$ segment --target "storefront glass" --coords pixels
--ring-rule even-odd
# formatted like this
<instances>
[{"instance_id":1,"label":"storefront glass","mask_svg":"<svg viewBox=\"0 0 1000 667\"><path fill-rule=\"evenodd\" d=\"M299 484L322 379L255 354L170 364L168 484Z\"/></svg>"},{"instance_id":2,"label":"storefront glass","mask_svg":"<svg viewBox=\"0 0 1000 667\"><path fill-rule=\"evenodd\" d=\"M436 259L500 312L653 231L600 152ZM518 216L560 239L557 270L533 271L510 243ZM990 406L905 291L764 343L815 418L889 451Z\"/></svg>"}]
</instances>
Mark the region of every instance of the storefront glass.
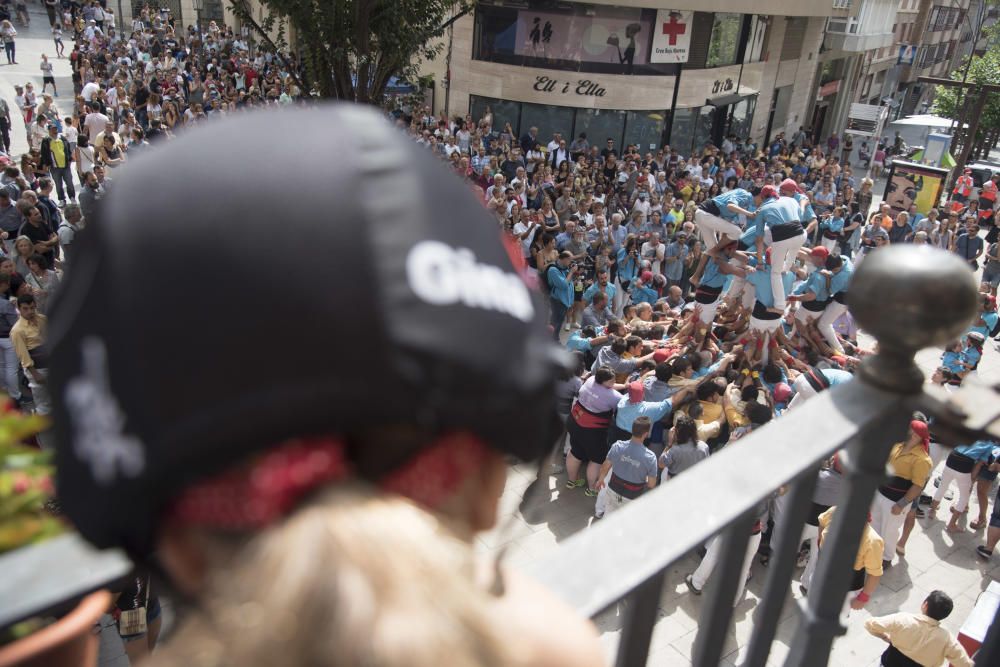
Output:
<instances>
[{"instance_id":1,"label":"storefront glass","mask_svg":"<svg viewBox=\"0 0 1000 667\"><path fill-rule=\"evenodd\" d=\"M625 125L626 115L624 111L580 109L576 114L577 125L574 136L578 136L582 132L586 133L590 144L605 147L607 138L614 139L616 147L622 147L623 134Z\"/></svg>"},{"instance_id":2,"label":"storefront glass","mask_svg":"<svg viewBox=\"0 0 1000 667\"><path fill-rule=\"evenodd\" d=\"M657 112L627 112L627 130L625 134L624 144L635 144L639 146L640 152L645 152L657 148L661 143L665 122L664 114Z\"/></svg>"},{"instance_id":3,"label":"storefront glass","mask_svg":"<svg viewBox=\"0 0 1000 667\"><path fill-rule=\"evenodd\" d=\"M586 133L589 141L593 145L603 146L607 138L614 138L616 146L621 147L631 143L638 144L643 151L649 150L650 144L661 145L667 114L664 110L648 111L626 111L591 109L522 103L470 95L470 113L476 121L482 118L488 106L494 117L494 128L498 133L502 131L505 123L509 122L515 138L522 136L532 125L539 128L539 142L545 145L552 139L552 132L561 132L568 144L581 133Z\"/></svg>"},{"instance_id":4,"label":"storefront glass","mask_svg":"<svg viewBox=\"0 0 1000 667\"><path fill-rule=\"evenodd\" d=\"M518 7L478 4L475 17L473 59L522 66L575 71L620 74L673 74L676 70L676 64L651 64L649 60L656 14L656 9L570 3L557 3L529 0Z\"/></svg>"},{"instance_id":5,"label":"storefront glass","mask_svg":"<svg viewBox=\"0 0 1000 667\"><path fill-rule=\"evenodd\" d=\"M544 147L552 140L554 132L560 132L567 141L567 146L573 131L574 109L566 107L522 103L521 108L521 133L527 132L530 127L537 127L539 131L537 136L540 144Z\"/></svg>"},{"instance_id":6,"label":"storefront glass","mask_svg":"<svg viewBox=\"0 0 1000 667\"><path fill-rule=\"evenodd\" d=\"M679 155L685 156L689 154L693 143L695 124L699 110L694 108L682 108L674 110L670 138L670 145L672 149L677 150Z\"/></svg>"}]
</instances>

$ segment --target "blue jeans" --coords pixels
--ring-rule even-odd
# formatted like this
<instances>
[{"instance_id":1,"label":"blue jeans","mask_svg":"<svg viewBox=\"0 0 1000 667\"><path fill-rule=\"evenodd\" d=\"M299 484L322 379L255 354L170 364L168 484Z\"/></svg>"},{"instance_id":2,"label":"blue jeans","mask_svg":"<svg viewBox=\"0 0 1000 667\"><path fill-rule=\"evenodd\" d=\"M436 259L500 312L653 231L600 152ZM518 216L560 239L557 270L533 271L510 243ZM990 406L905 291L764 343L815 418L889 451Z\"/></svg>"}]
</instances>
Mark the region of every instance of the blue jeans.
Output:
<instances>
[{"instance_id":1,"label":"blue jeans","mask_svg":"<svg viewBox=\"0 0 1000 667\"><path fill-rule=\"evenodd\" d=\"M3 380L8 396L12 399L16 400L21 398L21 392L18 375L18 370L20 365L11 340L9 337L0 338L0 359L3 363Z\"/></svg>"},{"instance_id":2,"label":"blue jeans","mask_svg":"<svg viewBox=\"0 0 1000 667\"><path fill-rule=\"evenodd\" d=\"M8 63L9 65L14 61L16 57L15 50L15 44L13 41L9 41L4 44L4 47Z\"/></svg>"},{"instance_id":3,"label":"blue jeans","mask_svg":"<svg viewBox=\"0 0 1000 667\"><path fill-rule=\"evenodd\" d=\"M50 174L55 185L60 202L65 202L67 193L70 200L75 199L76 195L72 177L69 167L60 167L52 166L50 169Z\"/></svg>"},{"instance_id":4,"label":"blue jeans","mask_svg":"<svg viewBox=\"0 0 1000 667\"><path fill-rule=\"evenodd\" d=\"M558 300L550 297L550 323L554 330L553 334L555 339L558 341L562 324L564 322L568 307Z\"/></svg>"}]
</instances>

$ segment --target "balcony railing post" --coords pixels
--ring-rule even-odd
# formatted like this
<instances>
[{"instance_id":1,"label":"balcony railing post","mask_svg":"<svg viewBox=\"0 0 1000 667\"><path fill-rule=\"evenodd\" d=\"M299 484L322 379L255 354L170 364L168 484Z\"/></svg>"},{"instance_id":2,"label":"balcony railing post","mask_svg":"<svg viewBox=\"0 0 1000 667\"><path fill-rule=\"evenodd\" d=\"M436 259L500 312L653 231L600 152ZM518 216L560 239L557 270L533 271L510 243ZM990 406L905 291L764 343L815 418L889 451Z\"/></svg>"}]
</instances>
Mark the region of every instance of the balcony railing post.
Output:
<instances>
[{"instance_id":1,"label":"balcony railing post","mask_svg":"<svg viewBox=\"0 0 1000 667\"><path fill-rule=\"evenodd\" d=\"M783 512L779 523L773 558L762 599L754 613L754 629L743 667L763 667L766 663L788 591L788 583L791 579L796 563L804 525L810 509L817 480L817 469L810 467L789 484L787 510Z\"/></svg>"},{"instance_id":2,"label":"balcony railing post","mask_svg":"<svg viewBox=\"0 0 1000 667\"><path fill-rule=\"evenodd\" d=\"M739 579L742 574L752 526L758 518L752 510L734 521L722 534L721 557L713 573L714 577L709 588L707 599L699 616L699 628L692 653L692 664L696 667L710 667L718 664L722 656L724 640L732 618L736 592L741 583Z\"/></svg>"},{"instance_id":3,"label":"balcony railing post","mask_svg":"<svg viewBox=\"0 0 1000 667\"><path fill-rule=\"evenodd\" d=\"M646 664L654 626L658 618L658 609L666 573L665 569L641 585L628 597L624 612L625 618L615 667L629 667Z\"/></svg>"}]
</instances>

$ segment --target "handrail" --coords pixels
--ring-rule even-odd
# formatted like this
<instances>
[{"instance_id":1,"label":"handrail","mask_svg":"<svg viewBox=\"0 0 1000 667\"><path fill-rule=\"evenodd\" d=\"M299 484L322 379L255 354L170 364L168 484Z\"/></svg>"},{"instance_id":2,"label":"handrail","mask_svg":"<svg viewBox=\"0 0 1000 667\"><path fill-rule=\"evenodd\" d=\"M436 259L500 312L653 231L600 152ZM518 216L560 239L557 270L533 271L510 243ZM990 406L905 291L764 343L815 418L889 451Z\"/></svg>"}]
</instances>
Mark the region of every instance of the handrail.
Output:
<instances>
[{"instance_id":1,"label":"handrail","mask_svg":"<svg viewBox=\"0 0 1000 667\"><path fill-rule=\"evenodd\" d=\"M850 287L849 307L860 327L877 338L880 352L864 360L855 380L823 392L654 490L565 541L529 568L529 572L590 618L619 602L628 601L625 629L618 649L617 666L630 667L645 664L665 574L669 567L716 534L724 536L723 562L703 606L693 653L693 665L718 665L723 637L729 625L753 507L783 486L790 495L789 508L777 527L772 559L762 601L755 610L753 635L745 657L744 667L765 666L790 583L819 462L843 447L844 486L823 547L827 556L820 560L785 665L817 667L827 663L834 638L845 631L838 618L852 577L851 569L874 492L886 475L885 464L892 444L903 438L914 407L928 409L955 433L969 434L998 428L996 404L978 394L967 400L944 400L923 390L923 376L913 360L916 350L945 343L964 331L977 311L977 286L971 273L954 254L909 245L888 247L870 254L856 272ZM982 652L986 661L1000 653L1000 622L996 622ZM669 526L670 539L650 526Z\"/></svg>"}]
</instances>

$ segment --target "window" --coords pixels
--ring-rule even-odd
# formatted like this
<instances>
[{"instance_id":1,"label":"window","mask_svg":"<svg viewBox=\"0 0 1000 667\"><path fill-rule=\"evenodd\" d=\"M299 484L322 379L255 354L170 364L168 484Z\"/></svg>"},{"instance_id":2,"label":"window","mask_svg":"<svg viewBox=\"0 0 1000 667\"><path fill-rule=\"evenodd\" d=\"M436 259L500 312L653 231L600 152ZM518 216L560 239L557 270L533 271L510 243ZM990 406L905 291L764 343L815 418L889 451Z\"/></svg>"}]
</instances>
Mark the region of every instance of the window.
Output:
<instances>
[{"instance_id":1,"label":"window","mask_svg":"<svg viewBox=\"0 0 1000 667\"><path fill-rule=\"evenodd\" d=\"M735 64L737 60L738 50L743 20L743 15L734 13L715 13L714 18L712 32L709 45L706 67L717 67Z\"/></svg>"},{"instance_id":2,"label":"window","mask_svg":"<svg viewBox=\"0 0 1000 667\"><path fill-rule=\"evenodd\" d=\"M538 0L528 0L511 7L481 3L476 8L473 39L473 59L519 66L539 67L572 71L617 74L674 74L678 65L649 63L649 59L656 14L656 10L633 7L618 7L577 3L555 3Z\"/></svg>"},{"instance_id":3,"label":"window","mask_svg":"<svg viewBox=\"0 0 1000 667\"><path fill-rule=\"evenodd\" d=\"M572 138L574 114L574 108L524 103L521 110L521 133L527 132L529 127L538 127L538 141L544 147L552 140L554 132L559 132L569 142Z\"/></svg>"},{"instance_id":4,"label":"window","mask_svg":"<svg viewBox=\"0 0 1000 667\"><path fill-rule=\"evenodd\" d=\"M639 146L640 152L644 153L653 148L650 146L659 146L661 142L665 123L664 113L656 112L627 112L627 117L625 139L622 145L634 144Z\"/></svg>"},{"instance_id":5,"label":"window","mask_svg":"<svg viewBox=\"0 0 1000 667\"><path fill-rule=\"evenodd\" d=\"M696 108L683 108L679 109L675 109L673 113L670 141L671 148L677 150L680 155L684 156L688 155L691 150L693 143L695 122L700 109Z\"/></svg>"},{"instance_id":6,"label":"window","mask_svg":"<svg viewBox=\"0 0 1000 667\"><path fill-rule=\"evenodd\" d=\"M580 109L576 113L576 123L575 136L582 132L586 133L591 144L604 147L607 138L613 138L616 146L621 148L625 145L622 143L627 112L614 110ZM661 141L657 137L657 142Z\"/></svg>"}]
</instances>

